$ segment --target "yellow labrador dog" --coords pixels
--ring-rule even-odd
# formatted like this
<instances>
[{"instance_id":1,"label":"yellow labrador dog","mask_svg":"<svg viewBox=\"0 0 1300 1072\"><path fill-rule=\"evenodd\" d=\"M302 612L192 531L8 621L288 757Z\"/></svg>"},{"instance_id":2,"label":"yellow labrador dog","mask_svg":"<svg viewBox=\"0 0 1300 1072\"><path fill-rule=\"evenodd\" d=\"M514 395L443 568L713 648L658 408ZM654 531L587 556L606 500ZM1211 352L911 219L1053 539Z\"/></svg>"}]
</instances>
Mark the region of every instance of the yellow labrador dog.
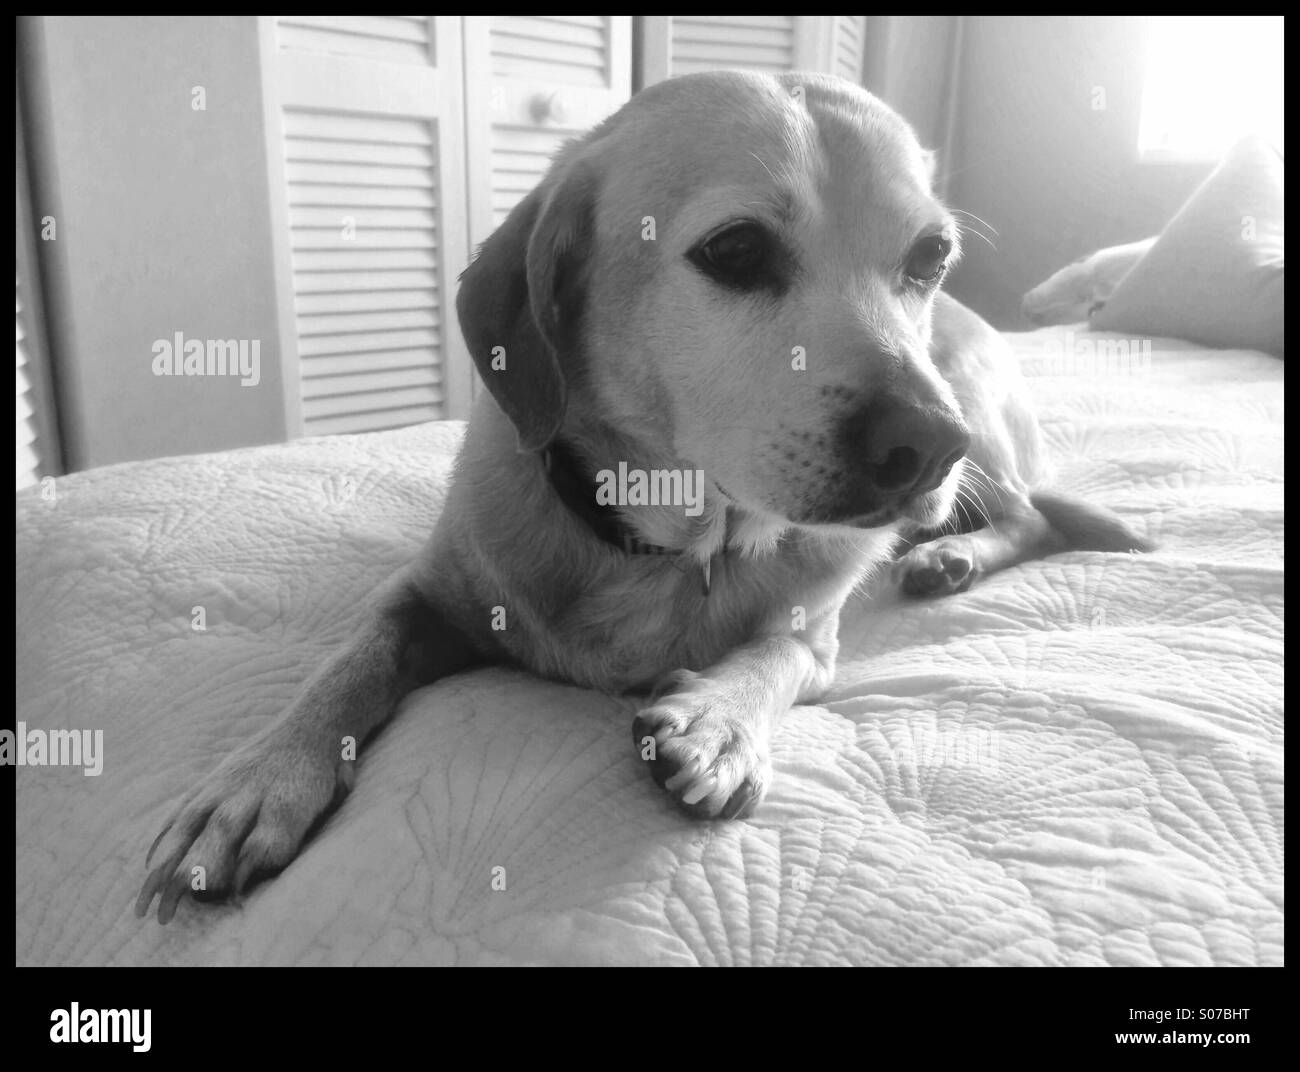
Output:
<instances>
[{"instance_id":1,"label":"yellow labrador dog","mask_svg":"<svg viewBox=\"0 0 1300 1072\"><path fill-rule=\"evenodd\" d=\"M217 895L284 866L353 778L345 740L365 741L413 687L481 663L505 663L609 693L648 692L634 727L634 745L655 780L688 812L704 818L744 816L760 803L771 777L768 742L776 719L793 704L817 700L834 676L839 609L856 586L895 555L903 536L915 543L897 565L904 589L919 595L961 590L979 573L1071 546L1126 551L1143 543L1112 514L1035 490L1042 459L1037 427L1012 359L991 327L937 290L959 251L955 219L930 192L930 159L901 118L858 86L824 76L709 73L656 84L557 156L543 182L507 217L463 277L457 305L464 334L488 390L474 410L445 510L423 554L381 592L357 637L314 674L290 709L190 790L149 853L161 853L140 894L136 911L171 919L197 865Z\"/></svg>"}]
</instances>

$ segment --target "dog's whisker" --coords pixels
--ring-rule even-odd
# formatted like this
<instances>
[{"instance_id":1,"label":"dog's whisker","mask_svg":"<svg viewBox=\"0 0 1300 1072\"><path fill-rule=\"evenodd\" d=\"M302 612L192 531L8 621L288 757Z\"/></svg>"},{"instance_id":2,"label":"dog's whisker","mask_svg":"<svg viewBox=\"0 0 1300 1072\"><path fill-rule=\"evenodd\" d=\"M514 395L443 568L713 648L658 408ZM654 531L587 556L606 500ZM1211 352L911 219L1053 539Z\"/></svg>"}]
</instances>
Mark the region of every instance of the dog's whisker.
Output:
<instances>
[{"instance_id":1,"label":"dog's whisker","mask_svg":"<svg viewBox=\"0 0 1300 1072\"><path fill-rule=\"evenodd\" d=\"M982 505L984 498L983 492L986 490L973 476L959 485L959 490L965 492L972 502ZM989 511L982 511L986 513Z\"/></svg>"},{"instance_id":2,"label":"dog's whisker","mask_svg":"<svg viewBox=\"0 0 1300 1072\"><path fill-rule=\"evenodd\" d=\"M966 527L967 531L974 531L979 528L971 514L969 507L970 500L968 496L959 492L957 500L966 516Z\"/></svg>"},{"instance_id":3,"label":"dog's whisker","mask_svg":"<svg viewBox=\"0 0 1300 1072\"><path fill-rule=\"evenodd\" d=\"M963 209L951 209L954 215L967 218L981 224L985 227L994 235L1001 233L987 221L973 213Z\"/></svg>"},{"instance_id":4,"label":"dog's whisker","mask_svg":"<svg viewBox=\"0 0 1300 1072\"><path fill-rule=\"evenodd\" d=\"M1005 509L1005 503L1000 486L971 458L967 458L962 473L962 479L970 481L966 486L977 493L981 490L985 490L995 499L1000 509Z\"/></svg>"},{"instance_id":5,"label":"dog's whisker","mask_svg":"<svg viewBox=\"0 0 1300 1072\"><path fill-rule=\"evenodd\" d=\"M985 502L978 490L970 485L966 485L961 491L965 500L977 516L976 528L985 527L992 524L993 511L986 507Z\"/></svg>"},{"instance_id":6,"label":"dog's whisker","mask_svg":"<svg viewBox=\"0 0 1300 1072\"><path fill-rule=\"evenodd\" d=\"M1000 510L1006 510L1006 502L1003 494L1004 490L999 483L991 477L977 463L971 462L974 468L983 482L987 487L990 492L996 499Z\"/></svg>"},{"instance_id":7,"label":"dog's whisker","mask_svg":"<svg viewBox=\"0 0 1300 1072\"><path fill-rule=\"evenodd\" d=\"M969 234L981 239L995 251L997 247L993 241L976 228L967 226L959 223L958 229L963 234Z\"/></svg>"},{"instance_id":8,"label":"dog's whisker","mask_svg":"<svg viewBox=\"0 0 1300 1072\"><path fill-rule=\"evenodd\" d=\"M997 531L996 524L988 512L982 509L978 502L972 502L972 506L978 516L976 521L971 521L969 531L973 532L988 529L996 533Z\"/></svg>"},{"instance_id":9,"label":"dog's whisker","mask_svg":"<svg viewBox=\"0 0 1300 1072\"><path fill-rule=\"evenodd\" d=\"M978 236L993 248L997 248L991 237L995 237L1000 233L993 226L974 214L960 209L952 209L953 215L957 218L959 232L963 234L967 233ZM980 229L982 226L988 233Z\"/></svg>"}]
</instances>

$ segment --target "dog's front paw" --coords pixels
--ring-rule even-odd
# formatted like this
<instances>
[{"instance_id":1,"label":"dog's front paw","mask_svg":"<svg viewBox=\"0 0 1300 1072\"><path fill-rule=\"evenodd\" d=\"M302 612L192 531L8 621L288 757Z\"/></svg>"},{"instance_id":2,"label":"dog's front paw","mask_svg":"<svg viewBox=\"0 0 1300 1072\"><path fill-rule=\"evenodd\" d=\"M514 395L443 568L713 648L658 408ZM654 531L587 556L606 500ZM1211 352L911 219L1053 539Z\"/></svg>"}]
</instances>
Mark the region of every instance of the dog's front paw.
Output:
<instances>
[{"instance_id":1,"label":"dog's front paw","mask_svg":"<svg viewBox=\"0 0 1300 1072\"><path fill-rule=\"evenodd\" d=\"M751 814L760 803L771 780L767 722L761 713L742 708L742 699L714 680L684 670L672 676L671 685L634 719L633 730L636 747L649 766L652 776L688 814L700 818L735 818Z\"/></svg>"},{"instance_id":2,"label":"dog's front paw","mask_svg":"<svg viewBox=\"0 0 1300 1072\"><path fill-rule=\"evenodd\" d=\"M146 860L146 867L161 847L160 863L148 875L136 902L136 916L147 915L155 894L159 895L158 921L169 922L186 890L202 901L239 894L251 878L278 871L293 859L306 833L317 820L345 795L351 784L352 764L322 750L317 742L309 746L282 732L259 738L233 753L188 794L152 845Z\"/></svg>"},{"instance_id":3,"label":"dog's front paw","mask_svg":"<svg viewBox=\"0 0 1300 1072\"><path fill-rule=\"evenodd\" d=\"M974 545L968 535L940 537L914 547L898 560L894 568L903 592L911 596L940 596L967 591L977 576Z\"/></svg>"}]
</instances>

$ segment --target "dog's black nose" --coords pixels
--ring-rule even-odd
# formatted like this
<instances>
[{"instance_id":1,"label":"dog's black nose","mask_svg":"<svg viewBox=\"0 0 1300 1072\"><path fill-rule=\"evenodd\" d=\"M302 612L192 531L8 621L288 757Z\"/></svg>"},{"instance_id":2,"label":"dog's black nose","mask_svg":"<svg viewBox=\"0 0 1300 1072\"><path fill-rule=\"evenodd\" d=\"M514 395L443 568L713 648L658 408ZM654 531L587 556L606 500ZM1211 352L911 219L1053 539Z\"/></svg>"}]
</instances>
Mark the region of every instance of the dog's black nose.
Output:
<instances>
[{"instance_id":1,"label":"dog's black nose","mask_svg":"<svg viewBox=\"0 0 1300 1072\"><path fill-rule=\"evenodd\" d=\"M857 456L863 460L867 476L877 491L895 496L929 491L939 486L970 446L970 433L962 420L947 407L940 405L919 406L880 400L850 420L849 432Z\"/></svg>"}]
</instances>

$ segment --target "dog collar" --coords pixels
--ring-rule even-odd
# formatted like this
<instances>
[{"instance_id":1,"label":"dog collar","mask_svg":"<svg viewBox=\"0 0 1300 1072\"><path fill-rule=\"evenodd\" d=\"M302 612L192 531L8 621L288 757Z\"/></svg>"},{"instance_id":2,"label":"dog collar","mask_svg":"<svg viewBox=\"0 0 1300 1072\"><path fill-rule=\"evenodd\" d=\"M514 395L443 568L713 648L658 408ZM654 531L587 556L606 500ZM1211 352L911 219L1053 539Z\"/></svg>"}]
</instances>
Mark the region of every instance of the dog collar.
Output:
<instances>
[{"instance_id":1,"label":"dog collar","mask_svg":"<svg viewBox=\"0 0 1300 1072\"><path fill-rule=\"evenodd\" d=\"M683 550L663 547L643 541L620 515L615 507L597 503L595 491L597 483L571 445L562 440L556 440L542 450L542 461L549 483L562 503L600 540L628 555L648 555L678 557L683 554ZM711 560L702 566L703 591L708 596L711 586Z\"/></svg>"}]
</instances>

